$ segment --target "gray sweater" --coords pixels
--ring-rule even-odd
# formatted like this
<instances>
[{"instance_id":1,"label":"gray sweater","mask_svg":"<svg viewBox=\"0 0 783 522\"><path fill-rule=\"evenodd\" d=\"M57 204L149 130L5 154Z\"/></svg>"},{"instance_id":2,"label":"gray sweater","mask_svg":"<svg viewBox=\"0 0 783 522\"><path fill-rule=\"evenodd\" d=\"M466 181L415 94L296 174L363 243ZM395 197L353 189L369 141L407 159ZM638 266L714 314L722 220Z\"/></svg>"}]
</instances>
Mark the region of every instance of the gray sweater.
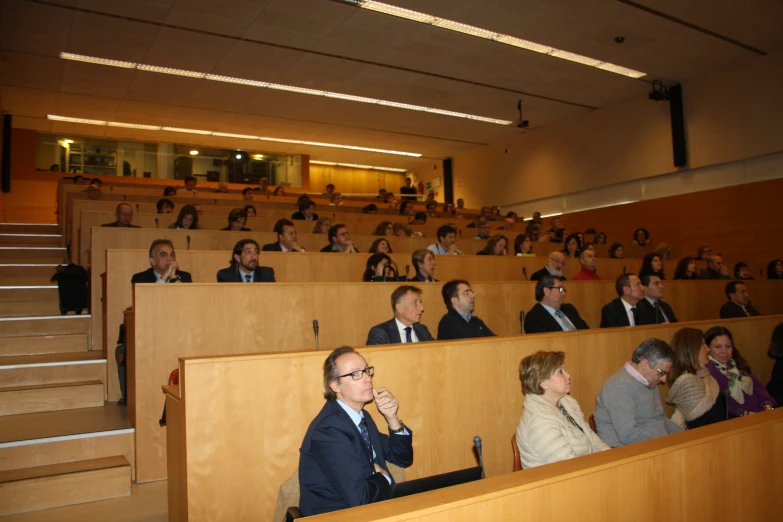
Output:
<instances>
[{"instance_id":1,"label":"gray sweater","mask_svg":"<svg viewBox=\"0 0 783 522\"><path fill-rule=\"evenodd\" d=\"M599 437L609 446L614 447L630 444L681 431L680 427L666 417L657 388L649 388L636 379L623 367L605 381L596 399L594 418Z\"/></svg>"}]
</instances>

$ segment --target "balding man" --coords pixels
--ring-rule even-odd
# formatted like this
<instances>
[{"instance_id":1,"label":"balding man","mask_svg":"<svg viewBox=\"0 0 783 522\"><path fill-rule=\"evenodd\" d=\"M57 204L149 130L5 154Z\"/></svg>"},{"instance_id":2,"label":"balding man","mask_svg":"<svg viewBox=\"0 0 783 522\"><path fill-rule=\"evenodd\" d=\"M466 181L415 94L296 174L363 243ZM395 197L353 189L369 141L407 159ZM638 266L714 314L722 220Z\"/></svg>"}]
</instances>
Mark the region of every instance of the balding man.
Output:
<instances>
[{"instance_id":1,"label":"balding man","mask_svg":"<svg viewBox=\"0 0 783 522\"><path fill-rule=\"evenodd\" d=\"M573 278L574 281L604 280L606 278L596 273L596 259L594 250L590 249L584 249L579 252L579 261L581 265L581 269Z\"/></svg>"},{"instance_id":2,"label":"balding man","mask_svg":"<svg viewBox=\"0 0 783 522\"><path fill-rule=\"evenodd\" d=\"M724 264L721 256L713 254L709 256L708 265L706 269L702 270L699 278L706 280L725 280L729 279L728 270Z\"/></svg>"},{"instance_id":3,"label":"balding man","mask_svg":"<svg viewBox=\"0 0 783 522\"><path fill-rule=\"evenodd\" d=\"M116 218L115 222L104 224L100 227L132 228L141 228L138 226L131 224L133 216L133 210L130 204L124 203L120 203L116 208L115 214Z\"/></svg>"},{"instance_id":4,"label":"balding man","mask_svg":"<svg viewBox=\"0 0 783 522\"><path fill-rule=\"evenodd\" d=\"M616 281L616 291L619 297L606 305L602 308L600 328L628 326L636 326L642 324L639 310L636 307L640 300L644 298L644 288L641 281L636 275L626 273L619 275Z\"/></svg>"},{"instance_id":5,"label":"balding man","mask_svg":"<svg viewBox=\"0 0 783 522\"><path fill-rule=\"evenodd\" d=\"M551 276L556 277L562 281L566 281L566 279L563 275L562 271L565 263L565 258L564 254L558 251L550 252L546 266L538 271L534 272L530 278L531 281L537 281L544 276Z\"/></svg>"}]
</instances>

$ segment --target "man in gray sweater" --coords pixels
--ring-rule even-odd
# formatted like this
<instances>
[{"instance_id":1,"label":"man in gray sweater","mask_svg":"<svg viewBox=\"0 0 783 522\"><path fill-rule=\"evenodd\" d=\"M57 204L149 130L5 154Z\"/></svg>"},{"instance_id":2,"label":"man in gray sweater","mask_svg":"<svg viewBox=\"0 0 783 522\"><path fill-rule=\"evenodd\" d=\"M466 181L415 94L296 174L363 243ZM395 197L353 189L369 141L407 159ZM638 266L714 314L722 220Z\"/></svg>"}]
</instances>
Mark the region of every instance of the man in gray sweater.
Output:
<instances>
[{"instance_id":1,"label":"man in gray sweater","mask_svg":"<svg viewBox=\"0 0 783 522\"><path fill-rule=\"evenodd\" d=\"M652 338L644 341L633 351L632 360L605 381L597 397L594 418L599 437L611 447L626 445L681 431L678 425L666 417L657 387L665 383L672 367L674 355L670 346L664 341Z\"/></svg>"}]
</instances>

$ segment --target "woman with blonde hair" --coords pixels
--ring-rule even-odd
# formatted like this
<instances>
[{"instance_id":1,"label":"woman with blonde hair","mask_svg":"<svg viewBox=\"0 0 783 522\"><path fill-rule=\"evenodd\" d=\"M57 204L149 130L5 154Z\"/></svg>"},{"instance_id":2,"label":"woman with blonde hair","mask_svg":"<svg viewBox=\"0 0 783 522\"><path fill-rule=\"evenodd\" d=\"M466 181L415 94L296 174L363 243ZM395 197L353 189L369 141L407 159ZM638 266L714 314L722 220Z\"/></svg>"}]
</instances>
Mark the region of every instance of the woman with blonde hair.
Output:
<instances>
[{"instance_id":1,"label":"woman with blonde hair","mask_svg":"<svg viewBox=\"0 0 783 522\"><path fill-rule=\"evenodd\" d=\"M569 395L571 388L571 376L565 369L565 354L561 352L550 352L540 351L522 359L519 368L519 374L525 396L524 409L516 435L516 439L523 468L529 468L577 457L610 449L590 427L585 419L578 402Z\"/></svg>"},{"instance_id":2,"label":"woman with blonde hair","mask_svg":"<svg viewBox=\"0 0 783 522\"><path fill-rule=\"evenodd\" d=\"M332 225L331 220L326 217L322 217L317 220L313 229L312 233L317 234L327 234Z\"/></svg>"},{"instance_id":3,"label":"woman with blonde hair","mask_svg":"<svg viewBox=\"0 0 783 522\"><path fill-rule=\"evenodd\" d=\"M438 282L434 278L434 274L436 263L434 254L430 251L426 249L418 249L412 253L412 263L415 270L416 270L415 279L424 282Z\"/></svg>"}]
</instances>

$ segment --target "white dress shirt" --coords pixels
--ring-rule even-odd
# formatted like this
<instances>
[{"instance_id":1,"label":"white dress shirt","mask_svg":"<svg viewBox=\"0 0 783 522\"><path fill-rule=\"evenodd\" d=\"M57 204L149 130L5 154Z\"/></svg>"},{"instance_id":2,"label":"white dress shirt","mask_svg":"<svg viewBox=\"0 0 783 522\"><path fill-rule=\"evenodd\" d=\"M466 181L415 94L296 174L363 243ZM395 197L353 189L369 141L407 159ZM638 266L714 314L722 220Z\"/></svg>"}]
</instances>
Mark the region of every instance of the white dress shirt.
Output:
<instances>
[{"instance_id":1,"label":"white dress shirt","mask_svg":"<svg viewBox=\"0 0 783 522\"><path fill-rule=\"evenodd\" d=\"M635 326L635 323L632 311L635 307L632 306L622 298L620 299L625 308L629 321L630 326Z\"/></svg>"},{"instance_id":2,"label":"white dress shirt","mask_svg":"<svg viewBox=\"0 0 783 522\"><path fill-rule=\"evenodd\" d=\"M400 336L402 343L406 343L406 336L405 329L408 328L395 317L395 322L397 326ZM412 342L419 342L415 332L411 324L411 334Z\"/></svg>"}]
</instances>

